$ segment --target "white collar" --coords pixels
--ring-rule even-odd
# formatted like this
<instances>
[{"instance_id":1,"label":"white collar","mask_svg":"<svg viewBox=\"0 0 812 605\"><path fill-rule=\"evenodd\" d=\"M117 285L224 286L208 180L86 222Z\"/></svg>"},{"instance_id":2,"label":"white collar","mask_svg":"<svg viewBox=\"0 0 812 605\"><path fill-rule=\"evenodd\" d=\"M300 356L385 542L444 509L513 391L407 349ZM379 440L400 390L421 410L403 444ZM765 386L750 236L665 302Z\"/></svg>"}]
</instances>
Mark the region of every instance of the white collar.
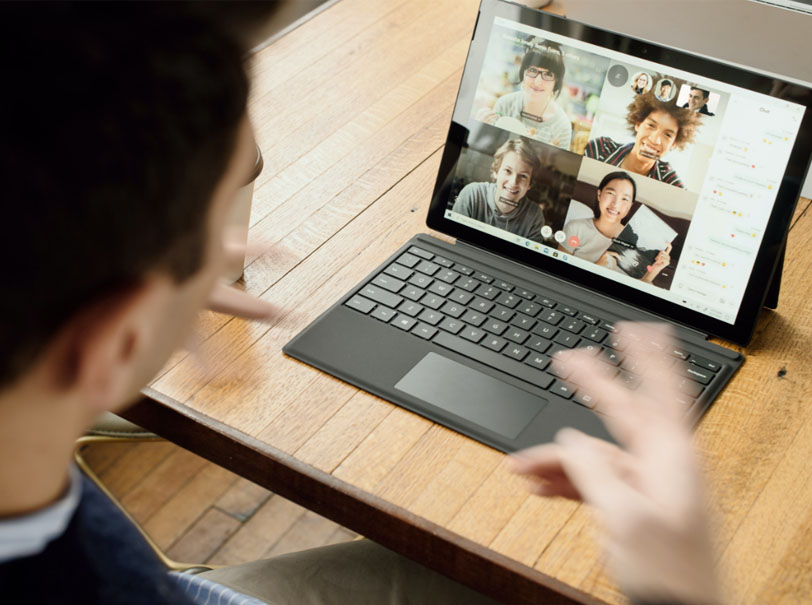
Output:
<instances>
[{"instance_id":1,"label":"white collar","mask_svg":"<svg viewBox=\"0 0 812 605\"><path fill-rule=\"evenodd\" d=\"M81 493L81 477L77 468L73 464L69 468L69 485L64 495L55 503L47 507L25 515L0 520L0 563L37 554L44 550L47 545L64 532L78 505Z\"/></svg>"}]
</instances>

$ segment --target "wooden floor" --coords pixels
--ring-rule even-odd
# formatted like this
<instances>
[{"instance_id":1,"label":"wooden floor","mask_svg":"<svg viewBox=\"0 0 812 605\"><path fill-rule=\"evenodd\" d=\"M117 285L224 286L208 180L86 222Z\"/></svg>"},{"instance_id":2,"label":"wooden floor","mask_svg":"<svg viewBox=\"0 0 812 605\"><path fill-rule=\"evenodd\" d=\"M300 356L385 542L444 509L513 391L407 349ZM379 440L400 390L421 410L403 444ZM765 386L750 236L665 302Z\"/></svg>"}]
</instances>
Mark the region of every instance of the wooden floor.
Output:
<instances>
[{"instance_id":1,"label":"wooden floor","mask_svg":"<svg viewBox=\"0 0 812 605\"><path fill-rule=\"evenodd\" d=\"M178 561L219 565L231 565L323 545L352 540L356 534L168 442L110 443L87 445L83 451L84 458L103 482L169 557Z\"/></svg>"}]
</instances>

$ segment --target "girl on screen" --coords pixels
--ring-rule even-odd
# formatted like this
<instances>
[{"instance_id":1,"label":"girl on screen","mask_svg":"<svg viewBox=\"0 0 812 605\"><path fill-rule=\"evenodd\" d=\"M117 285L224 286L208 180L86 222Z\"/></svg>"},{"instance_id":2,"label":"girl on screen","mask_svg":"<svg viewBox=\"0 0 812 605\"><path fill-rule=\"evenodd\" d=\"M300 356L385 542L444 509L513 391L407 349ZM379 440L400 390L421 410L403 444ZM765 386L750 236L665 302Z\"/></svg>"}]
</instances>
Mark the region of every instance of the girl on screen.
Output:
<instances>
[{"instance_id":1,"label":"girl on screen","mask_svg":"<svg viewBox=\"0 0 812 605\"><path fill-rule=\"evenodd\" d=\"M555 101L563 86L565 71L562 51L559 45L542 40L533 42L525 53L519 71L519 90L500 97L495 103L492 109L484 108L476 115L479 120L560 148L568 150L572 139L572 124L567 115Z\"/></svg>"},{"instance_id":2,"label":"girl on screen","mask_svg":"<svg viewBox=\"0 0 812 605\"><path fill-rule=\"evenodd\" d=\"M619 236L625 225L623 221L628 214L636 198L636 184L632 176L623 171L615 171L604 176L597 188L597 206L594 211L595 218L574 219L565 226L567 239L559 245L561 249L587 261L592 262L612 270L618 270L619 252L609 251L614 239ZM645 282L652 283L654 279L670 262L671 243L658 253L654 262L640 279Z\"/></svg>"}]
</instances>

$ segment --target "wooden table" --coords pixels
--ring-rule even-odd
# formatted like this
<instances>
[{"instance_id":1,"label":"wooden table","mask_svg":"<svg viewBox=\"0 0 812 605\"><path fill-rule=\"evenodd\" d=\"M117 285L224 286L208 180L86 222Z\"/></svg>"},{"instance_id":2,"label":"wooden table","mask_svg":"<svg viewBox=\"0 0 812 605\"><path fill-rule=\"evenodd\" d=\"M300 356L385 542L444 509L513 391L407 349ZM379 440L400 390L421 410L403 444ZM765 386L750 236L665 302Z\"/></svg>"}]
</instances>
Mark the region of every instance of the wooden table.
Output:
<instances>
[{"instance_id":1,"label":"wooden table","mask_svg":"<svg viewBox=\"0 0 812 605\"><path fill-rule=\"evenodd\" d=\"M146 391L149 398L131 410L127 417L230 469L364 535L489 594L510 602L624 602L624 598L606 574L588 507L530 496L523 481L506 471L504 455L282 355L282 346L414 233L426 230L424 220L476 14L479 0L343 0L257 54L250 107L266 166L256 186L250 241L270 246L268 253L250 260L244 275L245 289L279 306L278 316L268 325L207 313L201 318L199 351L208 362L204 369L191 354L178 353ZM706 459L722 564L731 579L732 603L812 602L812 474L812 365L807 360L812 334L808 285L812 277L812 217L809 200L801 200L791 230L779 309L761 317L744 366L700 424L696 436Z\"/></svg>"}]
</instances>

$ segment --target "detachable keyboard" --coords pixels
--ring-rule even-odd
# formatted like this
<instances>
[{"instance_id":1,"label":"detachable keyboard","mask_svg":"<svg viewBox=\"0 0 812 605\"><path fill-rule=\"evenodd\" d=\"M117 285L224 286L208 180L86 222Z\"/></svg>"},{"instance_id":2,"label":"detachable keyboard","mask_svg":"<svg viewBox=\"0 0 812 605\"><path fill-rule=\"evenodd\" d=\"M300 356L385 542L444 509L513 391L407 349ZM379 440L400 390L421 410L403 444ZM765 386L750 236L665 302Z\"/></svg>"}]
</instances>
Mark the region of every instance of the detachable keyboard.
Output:
<instances>
[{"instance_id":1,"label":"detachable keyboard","mask_svg":"<svg viewBox=\"0 0 812 605\"><path fill-rule=\"evenodd\" d=\"M600 439L613 439L600 417L600 393L591 392L589 384L576 384L550 360L560 350L578 348L589 350L632 389L638 384L640 368L635 368L615 330L618 321L663 321L659 316L573 283L462 242L451 244L426 235L416 235L283 347L285 353L369 392L503 451L512 451L552 440L562 427L574 427ZM707 341L707 335L689 327L673 324L677 344L650 343L649 349L664 357L681 375L679 397L691 419L698 420L743 362L742 354Z\"/></svg>"},{"instance_id":2,"label":"detachable keyboard","mask_svg":"<svg viewBox=\"0 0 812 605\"><path fill-rule=\"evenodd\" d=\"M615 324L620 318L580 309L548 292L526 289L482 270L472 263L455 262L421 247L411 246L393 261L385 265L343 304L359 313L474 360L583 406L594 408L597 402L594 394L567 382L568 376L551 364L551 357L560 350L580 348L593 352L628 385L634 387L637 381L636 366L624 356L623 348L615 333ZM650 343L653 348L661 350L681 374L680 400L689 410L717 376L723 364L681 347L667 347L658 343Z\"/></svg>"}]
</instances>

